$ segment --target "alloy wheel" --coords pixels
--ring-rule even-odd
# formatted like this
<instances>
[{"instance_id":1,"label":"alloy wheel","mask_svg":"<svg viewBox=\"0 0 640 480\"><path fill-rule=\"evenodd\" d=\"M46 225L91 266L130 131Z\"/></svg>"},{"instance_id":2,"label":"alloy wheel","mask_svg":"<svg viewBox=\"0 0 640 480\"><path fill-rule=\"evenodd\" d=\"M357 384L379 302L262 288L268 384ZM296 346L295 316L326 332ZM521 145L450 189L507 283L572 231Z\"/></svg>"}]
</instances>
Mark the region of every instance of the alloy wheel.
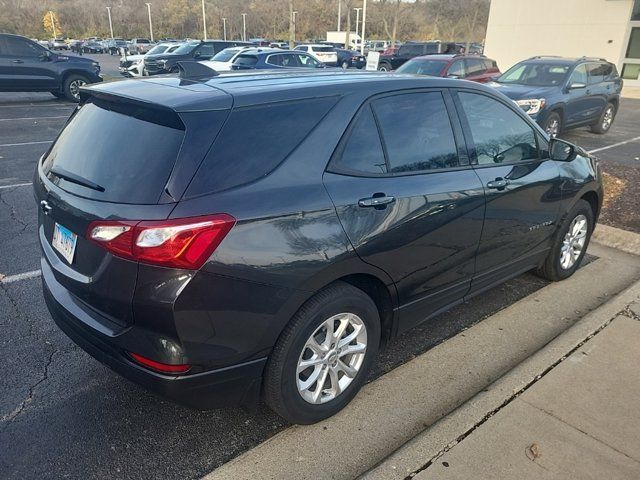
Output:
<instances>
[{"instance_id":1,"label":"alloy wheel","mask_svg":"<svg viewBox=\"0 0 640 480\"><path fill-rule=\"evenodd\" d=\"M81 79L77 79L72 81L69 85L69 90L72 95L76 100L80 100L80 87L81 87L87 83L87 82Z\"/></svg>"},{"instance_id":2,"label":"alloy wheel","mask_svg":"<svg viewBox=\"0 0 640 480\"><path fill-rule=\"evenodd\" d=\"M560 125L558 120L554 118L547 126L545 130L549 135L551 137L555 137L558 135L559 131L559 127Z\"/></svg>"},{"instance_id":3,"label":"alloy wheel","mask_svg":"<svg viewBox=\"0 0 640 480\"><path fill-rule=\"evenodd\" d=\"M610 106L606 109L602 122L602 130L607 131L610 127L613 121L614 115L614 110L612 106Z\"/></svg>"},{"instance_id":4,"label":"alloy wheel","mask_svg":"<svg viewBox=\"0 0 640 480\"><path fill-rule=\"evenodd\" d=\"M307 340L298 361L296 372L296 381L299 393L306 402L313 404L322 404L334 399L344 392L356 377L364 361L367 347L367 331L363 320L358 316L352 313L340 313L329 318L320 325Z\"/></svg>"},{"instance_id":5,"label":"alloy wheel","mask_svg":"<svg viewBox=\"0 0 640 480\"><path fill-rule=\"evenodd\" d=\"M565 270L572 268L581 255L587 238L588 224L586 216L581 214L574 218L570 225L568 230L564 238L561 246L560 265Z\"/></svg>"}]
</instances>

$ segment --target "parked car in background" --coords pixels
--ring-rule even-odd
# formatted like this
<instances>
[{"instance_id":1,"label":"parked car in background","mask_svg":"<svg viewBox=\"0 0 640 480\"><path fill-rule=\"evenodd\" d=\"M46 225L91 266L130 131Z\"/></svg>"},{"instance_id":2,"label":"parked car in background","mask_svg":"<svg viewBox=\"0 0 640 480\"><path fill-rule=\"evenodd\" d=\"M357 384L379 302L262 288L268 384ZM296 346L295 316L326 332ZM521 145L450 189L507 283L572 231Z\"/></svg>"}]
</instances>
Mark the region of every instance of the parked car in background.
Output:
<instances>
[{"instance_id":1,"label":"parked car in background","mask_svg":"<svg viewBox=\"0 0 640 480\"><path fill-rule=\"evenodd\" d=\"M234 46L252 46L250 43L237 41L221 41L217 40L197 41L187 41L172 52L155 55L147 55L144 60L145 64L144 67L149 75L172 73L178 72L177 62L181 61L196 61L209 60L215 55L226 48Z\"/></svg>"},{"instance_id":2,"label":"parked car in background","mask_svg":"<svg viewBox=\"0 0 640 480\"><path fill-rule=\"evenodd\" d=\"M261 51L262 49L255 50L253 47L243 46L237 47L229 47L219 52L209 60L199 62L217 71L231 71L233 63L237 56L244 51L250 50L255 51Z\"/></svg>"},{"instance_id":3,"label":"parked car in background","mask_svg":"<svg viewBox=\"0 0 640 480\"><path fill-rule=\"evenodd\" d=\"M240 53L235 59L232 65L232 70L269 69L312 68L327 68L325 64L312 55L301 51L282 51L278 49L251 49Z\"/></svg>"},{"instance_id":4,"label":"parked car in background","mask_svg":"<svg viewBox=\"0 0 640 480\"><path fill-rule=\"evenodd\" d=\"M366 57L362 55L357 51L345 49L336 48L335 51L337 55L337 65L344 69L351 68L356 68L361 69L366 66Z\"/></svg>"},{"instance_id":5,"label":"parked car in background","mask_svg":"<svg viewBox=\"0 0 640 480\"><path fill-rule=\"evenodd\" d=\"M141 55L126 55L120 58L119 69L120 74L126 77L139 77L147 75L147 73L144 67L144 60L145 56L166 53L170 53L176 50L181 44L177 42L168 42L166 43L161 43L154 46L147 54Z\"/></svg>"},{"instance_id":6,"label":"parked car in background","mask_svg":"<svg viewBox=\"0 0 640 480\"><path fill-rule=\"evenodd\" d=\"M69 46L67 43L65 38L56 38L51 40L51 49L54 50L69 50Z\"/></svg>"},{"instance_id":7,"label":"parked car in background","mask_svg":"<svg viewBox=\"0 0 640 480\"><path fill-rule=\"evenodd\" d=\"M602 134L607 132L613 123L618 109L623 82L618 73L615 65L601 58L588 58L534 57L518 63L489 84L512 99L551 136L556 136L564 130L584 126L590 126L593 132Z\"/></svg>"},{"instance_id":8,"label":"parked car in background","mask_svg":"<svg viewBox=\"0 0 640 480\"><path fill-rule=\"evenodd\" d=\"M348 405L366 381L380 346L436 315L532 268L549 280L565 280L576 271L584 257L602 205L602 175L596 159L579 148L547 136L517 105L483 85L448 79L363 72L284 72L232 75L114 82L83 89L84 101L37 164L33 186L37 206L43 294L54 321L74 342L117 372L165 396L199 409L242 403L254 406L260 398L289 422L307 424L327 418Z\"/></svg>"},{"instance_id":9,"label":"parked car in background","mask_svg":"<svg viewBox=\"0 0 640 480\"><path fill-rule=\"evenodd\" d=\"M103 45L99 42L91 40L82 42L81 47L83 52L86 53L98 54L99 53L106 53L107 51Z\"/></svg>"},{"instance_id":10,"label":"parked car in background","mask_svg":"<svg viewBox=\"0 0 640 480\"><path fill-rule=\"evenodd\" d=\"M146 54L156 45L148 39L144 38L135 38L131 40L129 48L130 52L134 54Z\"/></svg>"},{"instance_id":11,"label":"parked car in background","mask_svg":"<svg viewBox=\"0 0 640 480\"><path fill-rule=\"evenodd\" d=\"M404 73L425 75L464 79L481 83L485 83L491 81L500 74L497 64L494 60L478 55L452 54L436 54L426 56L414 57L399 67L396 73Z\"/></svg>"},{"instance_id":12,"label":"parked car in background","mask_svg":"<svg viewBox=\"0 0 640 480\"><path fill-rule=\"evenodd\" d=\"M311 44L309 45L299 45L294 48L295 51L300 51L308 53L314 55L317 59L326 64L334 66L337 64L338 58L334 47L330 45Z\"/></svg>"},{"instance_id":13,"label":"parked car in background","mask_svg":"<svg viewBox=\"0 0 640 480\"><path fill-rule=\"evenodd\" d=\"M381 40L370 40L365 42L364 53L368 53L370 51L382 53L390 46L390 42Z\"/></svg>"},{"instance_id":14,"label":"parked car in background","mask_svg":"<svg viewBox=\"0 0 640 480\"><path fill-rule=\"evenodd\" d=\"M391 55L381 54L379 59L378 70L385 71L395 70L412 58L419 56L432 54L445 53L458 53L455 50L455 44L436 41L430 42L407 42L399 47L397 52Z\"/></svg>"},{"instance_id":15,"label":"parked car in background","mask_svg":"<svg viewBox=\"0 0 640 480\"><path fill-rule=\"evenodd\" d=\"M269 44L269 47L273 48L277 48L287 50L289 49L289 43L287 42L273 42Z\"/></svg>"},{"instance_id":16,"label":"parked car in background","mask_svg":"<svg viewBox=\"0 0 640 480\"><path fill-rule=\"evenodd\" d=\"M123 39L117 38L113 39L107 40L107 48L110 55L116 55L120 54L123 48L127 54L128 52L128 42Z\"/></svg>"},{"instance_id":17,"label":"parked car in background","mask_svg":"<svg viewBox=\"0 0 640 480\"><path fill-rule=\"evenodd\" d=\"M38 40L37 43L38 43L45 48L51 50L53 45L51 41L49 40Z\"/></svg>"},{"instance_id":18,"label":"parked car in background","mask_svg":"<svg viewBox=\"0 0 640 480\"><path fill-rule=\"evenodd\" d=\"M58 54L25 37L9 34L0 34L0 91L7 92L49 92L59 98L66 98L72 101L80 101L79 91L80 87L89 83L101 82L99 63L87 58Z\"/></svg>"}]
</instances>

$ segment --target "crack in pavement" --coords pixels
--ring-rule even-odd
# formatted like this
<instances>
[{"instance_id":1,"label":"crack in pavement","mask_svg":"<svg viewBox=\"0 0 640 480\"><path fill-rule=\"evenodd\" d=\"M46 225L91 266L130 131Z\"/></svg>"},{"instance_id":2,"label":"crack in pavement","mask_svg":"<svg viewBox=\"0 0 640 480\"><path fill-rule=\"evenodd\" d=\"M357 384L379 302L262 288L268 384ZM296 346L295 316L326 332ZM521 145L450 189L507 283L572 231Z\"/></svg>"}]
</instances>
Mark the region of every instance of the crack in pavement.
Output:
<instances>
[{"instance_id":1,"label":"crack in pavement","mask_svg":"<svg viewBox=\"0 0 640 480\"><path fill-rule=\"evenodd\" d=\"M9 190L9 192L0 192L0 202L8 207L10 211L10 218L19 223L22 227L20 234L24 232L30 225L29 223L25 223L22 219L20 219L14 205L8 202L3 195L4 194L12 192L14 190Z\"/></svg>"},{"instance_id":2,"label":"crack in pavement","mask_svg":"<svg viewBox=\"0 0 640 480\"><path fill-rule=\"evenodd\" d=\"M43 374L41 378L29 388L28 394L22 402L11 412L2 416L0 422L5 423L5 429L7 424L13 422L33 400L34 394L37 387L48 379L49 369L53 361L53 357L59 351L54 348L50 354L44 368Z\"/></svg>"},{"instance_id":3,"label":"crack in pavement","mask_svg":"<svg viewBox=\"0 0 640 480\"><path fill-rule=\"evenodd\" d=\"M431 466L446 453L460 443L478 428L530 388L546 375L608 326L617 317L621 315L633 318L638 319L636 315L627 307L613 316L551 365L542 372L534 377L530 382L506 399L498 406L487 413L481 419L435 454L421 467L407 475L404 480L411 480L417 475Z\"/></svg>"}]
</instances>

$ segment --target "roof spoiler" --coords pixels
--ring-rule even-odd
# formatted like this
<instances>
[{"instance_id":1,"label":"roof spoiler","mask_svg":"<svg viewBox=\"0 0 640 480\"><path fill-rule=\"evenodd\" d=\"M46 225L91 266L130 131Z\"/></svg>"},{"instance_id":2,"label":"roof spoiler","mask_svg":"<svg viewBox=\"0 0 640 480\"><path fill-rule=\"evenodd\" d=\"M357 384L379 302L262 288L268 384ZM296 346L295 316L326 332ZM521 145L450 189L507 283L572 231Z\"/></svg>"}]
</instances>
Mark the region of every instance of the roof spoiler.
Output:
<instances>
[{"instance_id":1,"label":"roof spoiler","mask_svg":"<svg viewBox=\"0 0 640 480\"><path fill-rule=\"evenodd\" d=\"M203 77L207 78L220 75L216 70L205 65L201 63L193 61L184 61L182 62L176 62L179 69L179 78L184 79L198 79Z\"/></svg>"}]
</instances>

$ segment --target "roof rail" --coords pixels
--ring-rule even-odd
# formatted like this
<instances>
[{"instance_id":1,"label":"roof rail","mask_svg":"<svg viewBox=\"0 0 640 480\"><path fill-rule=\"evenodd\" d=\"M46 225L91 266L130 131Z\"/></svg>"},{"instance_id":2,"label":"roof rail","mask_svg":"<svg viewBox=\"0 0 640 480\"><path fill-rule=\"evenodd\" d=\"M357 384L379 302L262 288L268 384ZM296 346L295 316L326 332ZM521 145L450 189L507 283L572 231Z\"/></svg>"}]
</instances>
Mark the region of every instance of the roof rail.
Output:
<instances>
[{"instance_id":1,"label":"roof rail","mask_svg":"<svg viewBox=\"0 0 640 480\"><path fill-rule=\"evenodd\" d=\"M539 59L544 58L563 58L563 57L555 55L538 55L528 58L527 60Z\"/></svg>"},{"instance_id":2,"label":"roof rail","mask_svg":"<svg viewBox=\"0 0 640 480\"><path fill-rule=\"evenodd\" d=\"M604 58L592 57L583 56L579 59L582 60L595 61L599 61L608 62L608 60Z\"/></svg>"},{"instance_id":3,"label":"roof rail","mask_svg":"<svg viewBox=\"0 0 640 480\"><path fill-rule=\"evenodd\" d=\"M218 76L219 74L216 70L196 61L182 61L177 63L179 70L179 78L184 79L196 79L206 77Z\"/></svg>"}]
</instances>

